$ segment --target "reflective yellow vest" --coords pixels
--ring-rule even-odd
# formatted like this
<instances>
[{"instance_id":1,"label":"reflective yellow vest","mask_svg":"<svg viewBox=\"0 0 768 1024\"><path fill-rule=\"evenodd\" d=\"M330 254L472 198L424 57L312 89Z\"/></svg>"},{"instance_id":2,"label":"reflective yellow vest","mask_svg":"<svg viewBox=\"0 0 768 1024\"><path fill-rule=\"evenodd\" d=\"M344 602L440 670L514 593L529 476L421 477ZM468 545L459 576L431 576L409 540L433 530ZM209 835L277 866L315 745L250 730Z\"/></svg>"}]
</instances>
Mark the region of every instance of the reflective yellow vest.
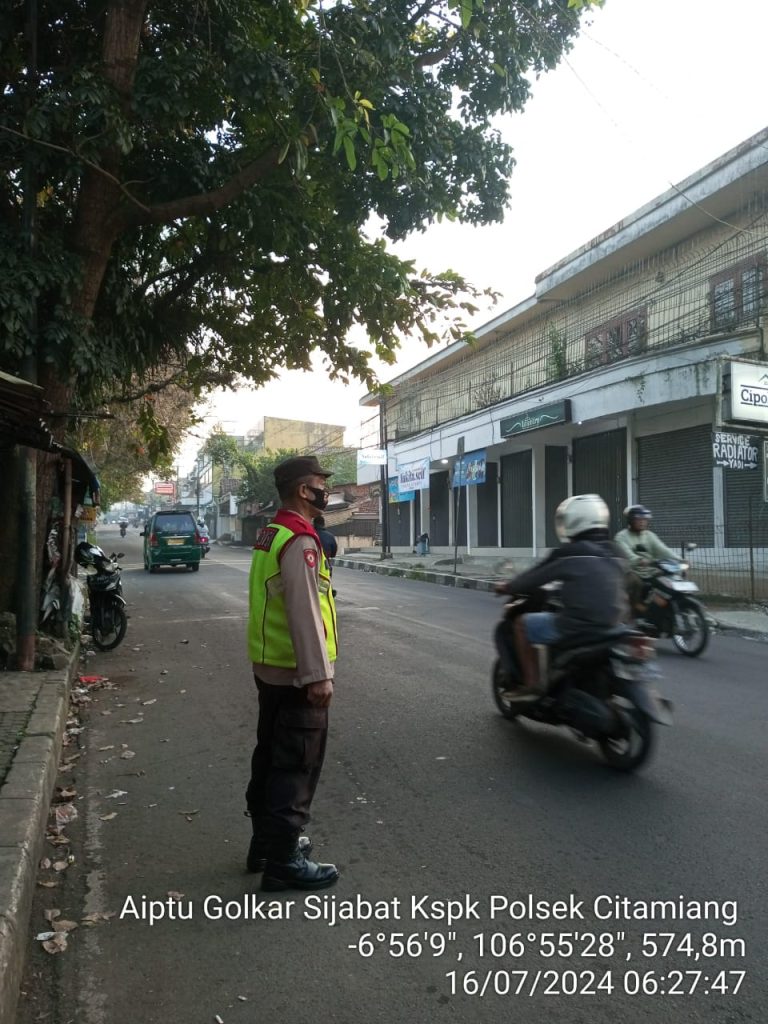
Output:
<instances>
[{"instance_id":1,"label":"reflective yellow vest","mask_svg":"<svg viewBox=\"0 0 768 1024\"><path fill-rule=\"evenodd\" d=\"M280 568L280 555L283 548L297 533L286 526L273 522L260 531L254 548L249 581L250 609L247 638L251 662L287 668L297 668L297 663L287 619ZM330 571L324 554L320 548L318 590L328 658L332 663L337 658L337 638L335 605L332 593Z\"/></svg>"}]
</instances>

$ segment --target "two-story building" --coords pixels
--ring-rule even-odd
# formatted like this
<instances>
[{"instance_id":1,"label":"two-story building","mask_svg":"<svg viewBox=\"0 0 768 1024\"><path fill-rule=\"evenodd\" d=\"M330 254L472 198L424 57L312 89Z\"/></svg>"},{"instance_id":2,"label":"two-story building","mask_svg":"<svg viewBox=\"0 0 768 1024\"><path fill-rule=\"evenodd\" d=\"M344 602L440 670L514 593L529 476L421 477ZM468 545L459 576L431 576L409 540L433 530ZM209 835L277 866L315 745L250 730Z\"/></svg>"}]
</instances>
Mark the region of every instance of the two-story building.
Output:
<instances>
[{"instance_id":1,"label":"two-story building","mask_svg":"<svg viewBox=\"0 0 768 1024\"><path fill-rule=\"evenodd\" d=\"M366 396L362 405L379 406L386 428L390 488L395 477L400 500L389 505L390 546L410 550L420 533L429 533L432 550L458 543L463 552L535 557L554 544L553 512L568 494L595 492L605 497L618 530L625 505L639 500L653 508L655 528L671 546L693 541L710 553L762 548L768 543L764 439L768 434L768 363L764 333L768 247L768 128L708 165L537 276L534 295L478 329L473 343L456 342L392 381L388 397Z\"/></svg>"}]
</instances>

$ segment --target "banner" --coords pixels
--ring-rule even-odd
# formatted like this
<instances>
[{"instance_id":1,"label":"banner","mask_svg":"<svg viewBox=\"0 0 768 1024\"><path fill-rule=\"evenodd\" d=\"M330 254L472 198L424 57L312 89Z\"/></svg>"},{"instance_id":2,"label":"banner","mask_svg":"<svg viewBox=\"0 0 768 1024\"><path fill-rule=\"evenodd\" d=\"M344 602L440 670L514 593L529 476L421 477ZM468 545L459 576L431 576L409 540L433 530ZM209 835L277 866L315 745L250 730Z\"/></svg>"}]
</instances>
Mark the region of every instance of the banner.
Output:
<instances>
[{"instance_id":1,"label":"banner","mask_svg":"<svg viewBox=\"0 0 768 1024\"><path fill-rule=\"evenodd\" d=\"M486 482L486 451L480 451L461 456L454 465L453 482L453 487L469 486L482 484Z\"/></svg>"},{"instance_id":2,"label":"banner","mask_svg":"<svg viewBox=\"0 0 768 1024\"><path fill-rule=\"evenodd\" d=\"M399 486L399 482L397 477L391 477L388 481L388 500L390 504L408 501L413 501L415 498L415 491L400 491Z\"/></svg>"},{"instance_id":3,"label":"banner","mask_svg":"<svg viewBox=\"0 0 768 1024\"><path fill-rule=\"evenodd\" d=\"M399 490L401 494L405 492L428 489L430 484L430 459L426 458L409 464L398 465Z\"/></svg>"},{"instance_id":4,"label":"banner","mask_svg":"<svg viewBox=\"0 0 768 1024\"><path fill-rule=\"evenodd\" d=\"M367 449L360 449L357 453L357 467L368 466L381 466L386 465L387 459L387 452L383 449Z\"/></svg>"}]
</instances>

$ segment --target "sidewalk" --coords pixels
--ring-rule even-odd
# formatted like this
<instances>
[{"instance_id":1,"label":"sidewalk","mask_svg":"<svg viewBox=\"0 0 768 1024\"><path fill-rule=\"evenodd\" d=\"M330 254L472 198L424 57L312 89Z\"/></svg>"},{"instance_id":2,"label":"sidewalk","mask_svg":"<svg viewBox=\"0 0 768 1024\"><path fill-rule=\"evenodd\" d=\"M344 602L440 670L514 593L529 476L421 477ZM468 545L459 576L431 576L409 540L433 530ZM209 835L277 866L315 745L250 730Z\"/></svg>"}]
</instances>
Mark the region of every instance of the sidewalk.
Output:
<instances>
[{"instance_id":1,"label":"sidewalk","mask_svg":"<svg viewBox=\"0 0 768 1024\"><path fill-rule=\"evenodd\" d=\"M68 710L69 685L78 663L79 651L74 651L66 667L59 670L26 673L0 672L0 1024L12 1024L24 967L32 900L44 843L50 803L56 780Z\"/></svg>"},{"instance_id":2,"label":"sidewalk","mask_svg":"<svg viewBox=\"0 0 768 1024\"><path fill-rule=\"evenodd\" d=\"M347 554L336 558L333 563L338 566L393 576L419 580L435 584L491 591L497 581L511 578L517 572L521 572L531 564L531 559L509 559L504 557L459 555L454 576L454 559L452 555L440 554L419 555L407 553L397 553L383 560L379 548ZM703 601L715 628L724 631L735 631L751 636L768 637L768 609L755 605L719 605L716 600L709 602L704 594Z\"/></svg>"}]
</instances>

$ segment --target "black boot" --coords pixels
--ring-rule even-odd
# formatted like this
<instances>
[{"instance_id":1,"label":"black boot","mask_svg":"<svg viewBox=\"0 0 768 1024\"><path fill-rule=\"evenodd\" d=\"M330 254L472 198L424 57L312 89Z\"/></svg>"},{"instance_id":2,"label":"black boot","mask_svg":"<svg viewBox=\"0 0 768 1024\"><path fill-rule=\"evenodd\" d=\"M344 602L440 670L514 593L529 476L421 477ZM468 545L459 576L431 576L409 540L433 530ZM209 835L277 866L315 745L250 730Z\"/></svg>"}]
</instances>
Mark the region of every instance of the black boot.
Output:
<instances>
[{"instance_id":1,"label":"black boot","mask_svg":"<svg viewBox=\"0 0 768 1024\"><path fill-rule=\"evenodd\" d=\"M248 872L255 873L263 872L267 862L267 844L259 836L253 835L251 840L248 852L246 866ZM312 846L312 842L310 838L306 836L300 836L298 840L298 846L300 853L306 856L311 852Z\"/></svg>"},{"instance_id":2,"label":"black boot","mask_svg":"<svg viewBox=\"0 0 768 1024\"><path fill-rule=\"evenodd\" d=\"M299 841L286 859L278 858L273 854L268 858L262 879L261 891L283 891L288 889L315 890L329 887L337 881L340 873L334 864L318 863L308 860L301 850Z\"/></svg>"}]
</instances>

